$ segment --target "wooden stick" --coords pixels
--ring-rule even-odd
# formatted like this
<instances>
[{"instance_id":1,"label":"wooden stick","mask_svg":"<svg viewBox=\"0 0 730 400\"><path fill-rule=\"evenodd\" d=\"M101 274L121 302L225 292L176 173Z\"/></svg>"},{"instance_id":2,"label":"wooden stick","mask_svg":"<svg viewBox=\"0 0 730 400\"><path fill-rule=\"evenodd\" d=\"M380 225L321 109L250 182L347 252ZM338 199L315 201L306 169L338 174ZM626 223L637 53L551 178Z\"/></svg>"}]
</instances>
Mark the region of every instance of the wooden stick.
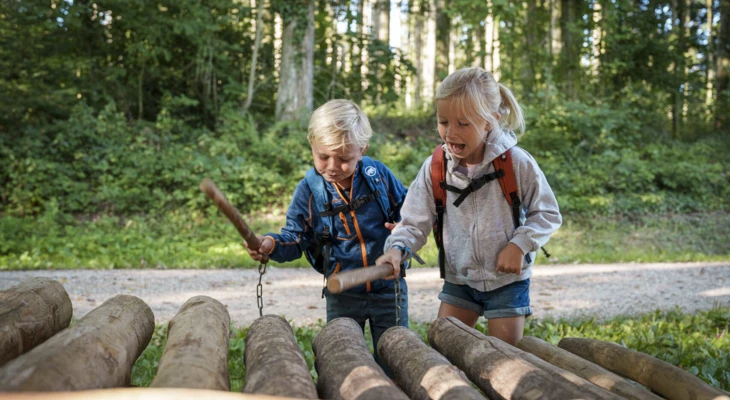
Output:
<instances>
[{"instance_id":1,"label":"wooden stick","mask_svg":"<svg viewBox=\"0 0 730 400\"><path fill-rule=\"evenodd\" d=\"M353 270L346 271L331 275L328 279L327 287L330 293L337 294L364 283L377 280L393 274L394 270L393 266L389 264L383 264L385 265L374 266L370 266Z\"/></svg>"},{"instance_id":2,"label":"wooden stick","mask_svg":"<svg viewBox=\"0 0 730 400\"><path fill-rule=\"evenodd\" d=\"M200 183L200 188L217 206L227 217L233 224L251 249L257 249L260 247L261 243L254 233L245 222L236 208L230 204L225 196L210 179L206 178ZM261 262L265 263L268 259L264 258Z\"/></svg>"}]
</instances>

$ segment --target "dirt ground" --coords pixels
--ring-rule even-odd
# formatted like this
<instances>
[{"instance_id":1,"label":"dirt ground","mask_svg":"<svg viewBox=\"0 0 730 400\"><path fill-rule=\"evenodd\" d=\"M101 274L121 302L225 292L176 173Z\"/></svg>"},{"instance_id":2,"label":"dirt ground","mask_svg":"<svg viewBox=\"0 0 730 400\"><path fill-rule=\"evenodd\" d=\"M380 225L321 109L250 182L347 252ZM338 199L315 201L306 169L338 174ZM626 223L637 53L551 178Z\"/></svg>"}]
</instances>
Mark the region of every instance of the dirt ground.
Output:
<instances>
[{"instance_id":1,"label":"dirt ground","mask_svg":"<svg viewBox=\"0 0 730 400\"><path fill-rule=\"evenodd\" d=\"M535 318L591 316L604 319L619 315L630 315L678 307L687 312L709 309L716 306L730 307L730 263L668 263L662 264L550 265L534 267L531 283L531 302ZM121 294L135 295L145 301L153 310L157 324L171 320L186 300L197 295L211 296L226 305L236 327L249 326L259 315L256 296L258 272L253 270L54 270L50 271L0 271L0 291L31 277L42 276L57 280L63 284L73 302L75 318L80 318L109 298ZM323 278L312 269L292 269L269 266L263 278L264 314L280 314L298 326L315 323L319 319L325 319L325 300L321 298ZM437 296L443 283L436 268L421 268L408 271L409 315L412 321L429 322L435 319L439 303Z\"/></svg>"}]
</instances>

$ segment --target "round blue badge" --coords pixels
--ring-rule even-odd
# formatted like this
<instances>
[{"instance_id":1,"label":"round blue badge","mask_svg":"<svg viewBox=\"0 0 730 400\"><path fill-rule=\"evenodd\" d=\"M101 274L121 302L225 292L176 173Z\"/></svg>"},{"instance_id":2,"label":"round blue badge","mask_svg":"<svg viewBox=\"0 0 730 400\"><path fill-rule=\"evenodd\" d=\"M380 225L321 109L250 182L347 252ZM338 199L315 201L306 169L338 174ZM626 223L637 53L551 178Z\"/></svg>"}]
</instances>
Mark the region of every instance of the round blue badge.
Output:
<instances>
[{"instance_id":1,"label":"round blue badge","mask_svg":"<svg viewBox=\"0 0 730 400\"><path fill-rule=\"evenodd\" d=\"M376 168L372 166L369 166L365 168L364 173L369 176L375 176L377 172Z\"/></svg>"}]
</instances>

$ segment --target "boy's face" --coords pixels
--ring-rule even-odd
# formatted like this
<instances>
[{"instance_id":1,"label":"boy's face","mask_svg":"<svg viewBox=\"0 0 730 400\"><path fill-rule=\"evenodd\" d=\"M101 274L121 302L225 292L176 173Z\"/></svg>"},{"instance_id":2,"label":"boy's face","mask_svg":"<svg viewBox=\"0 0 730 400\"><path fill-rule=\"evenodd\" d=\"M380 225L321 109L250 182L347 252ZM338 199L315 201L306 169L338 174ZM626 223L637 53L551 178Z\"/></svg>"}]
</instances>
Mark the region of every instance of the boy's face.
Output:
<instances>
[{"instance_id":1,"label":"boy's face","mask_svg":"<svg viewBox=\"0 0 730 400\"><path fill-rule=\"evenodd\" d=\"M362 158L367 149L367 146L363 149L350 145L336 149L321 147L316 144L311 144L312 151L315 169L323 176L325 180L331 183L338 183L345 188L349 188L350 184L350 179L353 174L358 163Z\"/></svg>"}]
</instances>

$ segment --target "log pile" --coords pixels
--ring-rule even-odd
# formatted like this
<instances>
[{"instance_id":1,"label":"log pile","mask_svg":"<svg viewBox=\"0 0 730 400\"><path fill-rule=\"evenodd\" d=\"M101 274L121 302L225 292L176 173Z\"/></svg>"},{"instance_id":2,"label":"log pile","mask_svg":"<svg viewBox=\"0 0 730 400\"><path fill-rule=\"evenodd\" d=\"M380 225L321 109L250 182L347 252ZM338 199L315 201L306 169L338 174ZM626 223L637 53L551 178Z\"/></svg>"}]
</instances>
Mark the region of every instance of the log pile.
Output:
<instances>
[{"instance_id":1,"label":"log pile","mask_svg":"<svg viewBox=\"0 0 730 400\"><path fill-rule=\"evenodd\" d=\"M231 393L228 366L230 319L226 306L205 295L190 298L168 325L168 339L151 388L129 388L132 367L149 342L155 326L151 309L138 297L122 295L109 299L68 328L73 307L61 283L36 277L0 293L0 400L11 399L221 399L261 400L307 398L374 400L399 399L623 399L697 399L730 400L729 395L679 368L645 354L615 344L589 339L563 338L557 347L537 338L526 336L514 347L471 328L452 317L437 319L429 328L427 345L418 334L404 327L392 327L381 336L377 351L394 375L391 380L375 362L358 323L346 317L330 321L315 338L312 348L315 355L316 387L302 351L287 320L270 314L257 319L248 330L244 355L246 373L243 393Z\"/></svg>"}]
</instances>

